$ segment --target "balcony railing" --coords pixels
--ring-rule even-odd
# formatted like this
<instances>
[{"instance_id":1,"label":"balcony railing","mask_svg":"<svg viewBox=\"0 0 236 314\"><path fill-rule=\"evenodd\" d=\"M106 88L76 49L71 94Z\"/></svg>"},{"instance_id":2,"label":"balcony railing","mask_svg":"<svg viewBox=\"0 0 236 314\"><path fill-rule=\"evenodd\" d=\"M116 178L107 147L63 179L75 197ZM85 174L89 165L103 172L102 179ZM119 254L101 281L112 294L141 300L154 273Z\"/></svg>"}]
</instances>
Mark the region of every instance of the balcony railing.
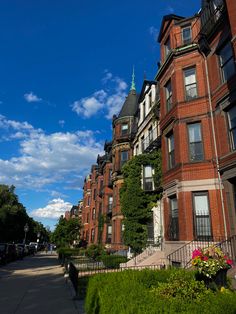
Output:
<instances>
[{"instance_id":1,"label":"balcony railing","mask_svg":"<svg viewBox=\"0 0 236 314\"><path fill-rule=\"evenodd\" d=\"M149 131L149 133L147 137L142 140L141 145L142 153L146 152L147 151L152 150L157 142L158 138L157 127L156 127L151 131Z\"/></svg>"},{"instance_id":2,"label":"balcony railing","mask_svg":"<svg viewBox=\"0 0 236 314\"><path fill-rule=\"evenodd\" d=\"M216 24L220 19L225 9L225 4L224 0L216 0L213 2L214 1L209 1L202 9L200 13L201 25L201 35L205 35L208 36L215 28Z\"/></svg>"}]
</instances>

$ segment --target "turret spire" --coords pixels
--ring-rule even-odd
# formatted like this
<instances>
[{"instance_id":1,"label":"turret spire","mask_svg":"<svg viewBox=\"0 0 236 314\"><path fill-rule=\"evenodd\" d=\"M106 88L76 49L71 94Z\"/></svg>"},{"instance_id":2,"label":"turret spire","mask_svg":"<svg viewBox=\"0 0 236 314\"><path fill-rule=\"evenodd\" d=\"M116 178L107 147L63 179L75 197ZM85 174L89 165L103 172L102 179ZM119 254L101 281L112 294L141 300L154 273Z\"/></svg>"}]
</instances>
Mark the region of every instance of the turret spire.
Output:
<instances>
[{"instance_id":1,"label":"turret spire","mask_svg":"<svg viewBox=\"0 0 236 314\"><path fill-rule=\"evenodd\" d=\"M135 83L135 76L134 71L134 67L133 65L133 69L132 78L131 86L130 90L136 90Z\"/></svg>"}]
</instances>

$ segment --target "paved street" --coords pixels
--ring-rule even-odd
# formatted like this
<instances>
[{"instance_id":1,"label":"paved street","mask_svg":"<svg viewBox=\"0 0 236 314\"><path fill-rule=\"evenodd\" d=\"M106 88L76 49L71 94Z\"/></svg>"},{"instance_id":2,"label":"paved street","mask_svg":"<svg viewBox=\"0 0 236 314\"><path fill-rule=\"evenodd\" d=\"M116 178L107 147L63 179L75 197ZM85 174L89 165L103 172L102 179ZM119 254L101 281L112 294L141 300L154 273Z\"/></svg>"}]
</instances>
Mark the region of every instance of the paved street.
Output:
<instances>
[{"instance_id":1,"label":"paved street","mask_svg":"<svg viewBox=\"0 0 236 314\"><path fill-rule=\"evenodd\" d=\"M70 284L66 283L63 274L63 268L58 264L57 255L55 254L43 254L38 253L35 257L28 257L6 265L7 266L0 266L0 314L25 314L29 313L38 314L74 314L83 313L78 309L78 305L73 299L73 293Z\"/></svg>"}]
</instances>

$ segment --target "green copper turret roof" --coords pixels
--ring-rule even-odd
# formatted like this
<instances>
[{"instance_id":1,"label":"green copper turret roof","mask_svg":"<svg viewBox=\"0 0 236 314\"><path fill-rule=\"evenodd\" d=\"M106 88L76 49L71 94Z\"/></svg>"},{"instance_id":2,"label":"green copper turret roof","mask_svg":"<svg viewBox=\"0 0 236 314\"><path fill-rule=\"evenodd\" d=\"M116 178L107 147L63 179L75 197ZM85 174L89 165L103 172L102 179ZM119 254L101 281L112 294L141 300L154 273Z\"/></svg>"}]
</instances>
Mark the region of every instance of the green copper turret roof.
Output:
<instances>
[{"instance_id":1,"label":"green copper turret roof","mask_svg":"<svg viewBox=\"0 0 236 314\"><path fill-rule=\"evenodd\" d=\"M132 78L131 86L130 90L136 90L135 83L135 78L134 67L133 65L133 69Z\"/></svg>"}]
</instances>

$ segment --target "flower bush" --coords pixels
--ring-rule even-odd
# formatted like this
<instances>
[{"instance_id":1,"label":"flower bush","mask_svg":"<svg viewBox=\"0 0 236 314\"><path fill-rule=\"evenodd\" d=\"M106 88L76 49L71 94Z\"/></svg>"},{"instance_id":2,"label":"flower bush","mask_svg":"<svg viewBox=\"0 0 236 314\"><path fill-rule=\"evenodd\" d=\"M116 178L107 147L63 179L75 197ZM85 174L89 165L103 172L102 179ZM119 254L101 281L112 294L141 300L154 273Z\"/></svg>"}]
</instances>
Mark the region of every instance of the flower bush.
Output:
<instances>
[{"instance_id":1,"label":"flower bush","mask_svg":"<svg viewBox=\"0 0 236 314\"><path fill-rule=\"evenodd\" d=\"M228 269L232 267L233 263L233 261L228 258L222 251L219 247L213 245L213 246L208 247L203 249L199 248L194 250L192 254L192 265L196 267L199 273L203 274L204 275L209 278L211 278L216 275L219 270L224 269Z\"/></svg>"}]
</instances>

